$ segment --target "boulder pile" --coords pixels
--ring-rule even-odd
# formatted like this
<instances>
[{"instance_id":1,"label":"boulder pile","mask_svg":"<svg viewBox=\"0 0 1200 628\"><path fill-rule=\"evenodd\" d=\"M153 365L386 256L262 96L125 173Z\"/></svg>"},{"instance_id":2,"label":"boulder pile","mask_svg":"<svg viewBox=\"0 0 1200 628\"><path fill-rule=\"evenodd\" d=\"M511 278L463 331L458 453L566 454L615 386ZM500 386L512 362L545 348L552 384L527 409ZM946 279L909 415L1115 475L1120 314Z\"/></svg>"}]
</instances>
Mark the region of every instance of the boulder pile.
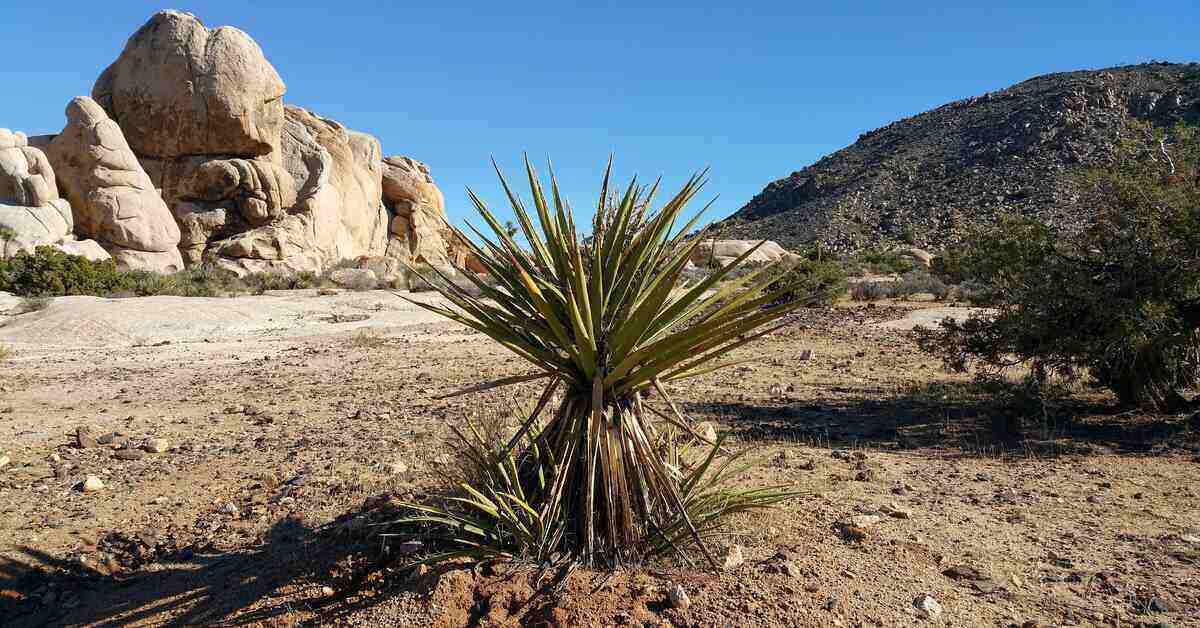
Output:
<instances>
[{"instance_id":1,"label":"boulder pile","mask_svg":"<svg viewBox=\"0 0 1200 628\"><path fill-rule=\"evenodd\" d=\"M444 198L423 163L401 156L384 157L379 139L283 101L287 87L256 42L245 32L229 26L210 30L194 15L174 10L158 12L131 36L121 54L98 78L89 97L77 97L67 105L67 125L58 135L33 137L0 129L0 235L0 257L46 244L99 259L112 257L121 268L171 272L204 263L239 273L321 271L350 259L383 270L383 281L398 273L405 262L470 268L469 248L447 223Z\"/></svg>"}]
</instances>

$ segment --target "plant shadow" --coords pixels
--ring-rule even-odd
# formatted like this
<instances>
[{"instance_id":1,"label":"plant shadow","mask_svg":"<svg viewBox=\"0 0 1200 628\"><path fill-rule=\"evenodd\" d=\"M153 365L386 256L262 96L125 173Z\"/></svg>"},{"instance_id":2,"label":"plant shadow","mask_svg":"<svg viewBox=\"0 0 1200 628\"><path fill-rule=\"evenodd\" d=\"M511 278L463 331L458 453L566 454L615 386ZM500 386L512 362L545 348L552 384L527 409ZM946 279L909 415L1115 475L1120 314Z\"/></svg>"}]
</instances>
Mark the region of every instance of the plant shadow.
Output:
<instances>
[{"instance_id":1,"label":"plant shadow","mask_svg":"<svg viewBox=\"0 0 1200 628\"><path fill-rule=\"evenodd\" d=\"M211 544L172 548L152 545L136 536L109 535L122 538L122 553L111 542L105 546L109 556L118 553L116 569L67 558L56 557L32 548L21 548L21 557L0 559L0 616L5 626L118 626L141 623L157 625L240 625L270 623L276 619L289 626L318 615L344 615L371 605L387 596L363 595L364 590L382 584L368 581L390 567L375 538L345 533L347 523L356 517L353 513L317 530L288 517L277 522L254 547L222 551L211 549ZM416 586L415 582L389 577L384 586Z\"/></svg>"},{"instance_id":2,"label":"plant shadow","mask_svg":"<svg viewBox=\"0 0 1200 628\"><path fill-rule=\"evenodd\" d=\"M749 402L692 402L683 404L690 417L719 421L745 442L785 441L832 447L866 447L888 449L936 448L954 450L964 454L995 455L999 454L1050 455L1095 453L1148 454L1200 447L1200 415L1156 415L1117 407L1104 397L1082 395L1035 404L1020 396L1016 386L1000 390L973 382L938 381L892 393L873 387L833 387L839 395L819 400L792 401L782 398Z\"/></svg>"}]
</instances>

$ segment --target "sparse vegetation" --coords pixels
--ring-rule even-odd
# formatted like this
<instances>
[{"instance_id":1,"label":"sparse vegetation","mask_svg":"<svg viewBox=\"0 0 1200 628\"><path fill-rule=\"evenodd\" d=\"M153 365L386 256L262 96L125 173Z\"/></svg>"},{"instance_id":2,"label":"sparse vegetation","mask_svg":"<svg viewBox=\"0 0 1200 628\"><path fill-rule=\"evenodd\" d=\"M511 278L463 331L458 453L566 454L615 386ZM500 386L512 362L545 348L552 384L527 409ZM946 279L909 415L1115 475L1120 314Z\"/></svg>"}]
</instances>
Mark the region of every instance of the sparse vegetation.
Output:
<instances>
[{"instance_id":1,"label":"sparse vegetation","mask_svg":"<svg viewBox=\"0 0 1200 628\"><path fill-rule=\"evenodd\" d=\"M12 357L13 353L11 349L4 345L0 345L0 363L6 362Z\"/></svg>"},{"instance_id":2,"label":"sparse vegetation","mask_svg":"<svg viewBox=\"0 0 1200 628\"><path fill-rule=\"evenodd\" d=\"M525 162L538 226L503 180L529 251L519 246L477 196L471 196L495 237L473 251L498 284L494 287L466 275L482 294L475 298L447 280L433 283L455 308L412 302L482 332L531 363L537 371L482 384L481 389L532 381L546 382L538 403L507 444L463 436L465 452L487 471L481 480L461 485L464 495L441 505L412 505L417 513L400 524L432 526L429 533L443 542L446 551L427 560L461 556L484 560L500 557L539 560L552 557L611 566L691 543L716 564L702 539L733 512L769 506L791 494L776 489L729 489L722 483L740 468L713 443L708 453L696 456L679 443L699 438L671 400L666 384L723 367L715 360L775 329L767 326L805 301L800 297L772 306L793 288L787 284L772 290L766 267L707 294L756 248L687 290L677 290L683 267L702 238L685 238L696 219L674 230L686 203L698 192L704 180L696 175L658 211L649 210L645 193L631 182L618 204L607 206L610 179L606 171L590 242L580 242L571 212L562 201L553 177L549 200L532 166ZM662 410L652 407L643 393L653 390L666 405ZM540 417L553 398L559 400L546 419Z\"/></svg>"},{"instance_id":3,"label":"sparse vegetation","mask_svg":"<svg viewBox=\"0 0 1200 628\"><path fill-rule=\"evenodd\" d=\"M83 257L70 255L52 247L38 247L34 253L19 252L8 259L0 259L0 290L27 297L45 297L79 295L102 296L147 296L162 295L196 297L210 297L249 293L259 295L271 290L291 290L323 287L331 284L326 277L313 272L302 272L291 274L263 272L248 274L240 278L232 272L205 265L188 268L171 275L139 270L120 271L112 260L92 261Z\"/></svg>"},{"instance_id":4,"label":"sparse vegetation","mask_svg":"<svg viewBox=\"0 0 1200 628\"><path fill-rule=\"evenodd\" d=\"M997 308L996 315L978 315L962 323L946 320L940 330L920 332L920 347L942 357L948 366L961 372L973 365L985 373L996 373L1018 365L1028 366L1033 379L1042 386L1055 377L1070 381L1086 377L1111 390L1123 404L1170 412L1190 405L1181 391L1196 385L1200 369L1200 177L1200 145L1194 128L1181 127L1166 135L1145 129L1141 141L1124 144L1119 161L1113 167L1086 176L1087 201L1096 209L1096 222L1080 235L1067 235L1029 219L1011 218L995 229L980 231L966 243L962 262L963 274L985 287L980 300Z\"/></svg>"}]
</instances>

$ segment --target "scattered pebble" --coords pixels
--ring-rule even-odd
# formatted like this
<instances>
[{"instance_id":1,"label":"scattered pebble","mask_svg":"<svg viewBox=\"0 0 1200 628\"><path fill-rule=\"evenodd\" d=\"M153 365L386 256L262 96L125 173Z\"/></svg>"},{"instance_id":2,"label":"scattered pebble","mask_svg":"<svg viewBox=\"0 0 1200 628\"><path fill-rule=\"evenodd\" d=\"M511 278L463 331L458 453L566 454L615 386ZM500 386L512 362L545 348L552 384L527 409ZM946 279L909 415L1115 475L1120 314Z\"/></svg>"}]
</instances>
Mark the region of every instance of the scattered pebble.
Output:
<instances>
[{"instance_id":1,"label":"scattered pebble","mask_svg":"<svg viewBox=\"0 0 1200 628\"><path fill-rule=\"evenodd\" d=\"M140 460L145 456L145 452L137 449L129 448L118 449L114 454L114 457L121 460L130 461Z\"/></svg>"},{"instance_id":2,"label":"scattered pebble","mask_svg":"<svg viewBox=\"0 0 1200 628\"><path fill-rule=\"evenodd\" d=\"M169 442L163 438L151 438L144 444L143 449L150 453L166 453L169 449Z\"/></svg>"},{"instance_id":3,"label":"scattered pebble","mask_svg":"<svg viewBox=\"0 0 1200 628\"><path fill-rule=\"evenodd\" d=\"M408 469L408 465L402 460L397 459L387 464L387 469L391 475L398 475L407 473Z\"/></svg>"},{"instance_id":4,"label":"scattered pebble","mask_svg":"<svg viewBox=\"0 0 1200 628\"><path fill-rule=\"evenodd\" d=\"M691 600L681 585L677 584L673 584L670 588L668 594L670 604L674 608L682 610L686 610L691 605Z\"/></svg>"},{"instance_id":5,"label":"scattered pebble","mask_svg":"<svg viewBox=\"0 0 1200 628\"><path fill-rule=\"evenodd\" d=\"M96 492L105 488L104 484L100 479L100 478L94 475L87 475L84 481L80 485L80 490L85 493Z\"/></svg>"},{"instance_id":6,"label":"scattered pebble","mask_svg":"<svg viewBox=\"0 0 1200 628\"><path fill-rule=\"evenodd\" d=\"M934 598L927 594L923 594L914 599L913 604L924 617L931 619L936 619L941 615L943 610L941 604Z\"/></svg>"},{"instance_id":7,"label":"scattered pebble","mask_svg":"<svg viewBox=\"0 0 1200 628\"><path fill-rule=\"evenodd\" d=\"M10 459L9 457L5 455L6 456L0 456L0 468L2 468L6 466L10 463Z\"/></svg>"},{"instance_id":8,"label":"scattered pebble","mask_svg":"<svg viewBox=\"0 0 1200 628\"><path fill-rule=\"evenodd\" d=\"M880 522L882 518L877 515L872 515L865 514L849 517L849 524L855 526L863 528L868 528Z\"/></svg>"},{"instance_id":9,"label":"scattered pebble","mask_svg":"<svg viewBox=\"0 0 1200 628\"><path fill-rule=\"evenodd\" d=\"M735 544L729 547L723 563L723 570L732 570L737 568L744 564L745 561L741 545Z\"/></svg>"},{"instance_id":10,"label":"scattered pebble","mask_svg":"<svg viewBox=\"0 0 1200 628\"><path fill-rule=\"evenodd\" d=\"M76 440L76 446L81 449L86 449L95 448L99 446L97 439L92 433L90 428L86 426L79 426L76 430L75 434Z\"/></svg>"}]
</instances>

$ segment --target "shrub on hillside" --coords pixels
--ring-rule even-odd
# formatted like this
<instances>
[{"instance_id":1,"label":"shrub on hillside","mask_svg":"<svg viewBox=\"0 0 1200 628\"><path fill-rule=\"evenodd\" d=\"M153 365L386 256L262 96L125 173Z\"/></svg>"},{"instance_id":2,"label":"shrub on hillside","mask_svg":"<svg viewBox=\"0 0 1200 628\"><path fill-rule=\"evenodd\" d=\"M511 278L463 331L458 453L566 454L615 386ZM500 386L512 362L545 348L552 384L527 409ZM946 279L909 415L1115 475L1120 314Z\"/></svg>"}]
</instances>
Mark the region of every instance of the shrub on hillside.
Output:
<instances>
[{"instance_id":1,"label":"shrub on hillside","mask_svg":"<svg viewBox=\"0 0 1200 628\"><path fill-rule=\"evenodd\" d=\"M1171 412L1188 405L1182 390L1196 385L1200 369L1200 171L1200 142L1194 128L1179 127L1166 136L1146 130L1142 140L1124 143L1113 166L1085 177L1086 201L1096 209L1096 222L1080 234L1066 234L1026 218L1013 218L969 238L963 250L962 273L982 285L980 300L997 308L994 314L974 316L962 323L947 319L939 330L918 331L920 347L942 357L949 367L962 371L975 364L986 374L1021 365L1028 366L1034 380L1043 383L1056 376L1070 381L1085 376L1110 389L1122 403Z\"/></svg>"}]
</instances>

